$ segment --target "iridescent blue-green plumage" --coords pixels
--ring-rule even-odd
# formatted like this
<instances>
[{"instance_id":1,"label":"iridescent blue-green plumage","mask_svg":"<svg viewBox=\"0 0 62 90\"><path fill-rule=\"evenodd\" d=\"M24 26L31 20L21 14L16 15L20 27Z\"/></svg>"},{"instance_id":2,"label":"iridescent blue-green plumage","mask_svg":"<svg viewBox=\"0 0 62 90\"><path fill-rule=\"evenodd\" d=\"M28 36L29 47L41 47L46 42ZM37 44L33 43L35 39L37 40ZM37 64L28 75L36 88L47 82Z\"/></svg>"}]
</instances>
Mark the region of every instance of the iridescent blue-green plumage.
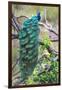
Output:
<instances>
[{"instance_id":1,"label":"iridescent blue-green plumage","mask_svg":"<svg viewBox=\"0 0 62 90\"><path fill-rule=\"evenodd\" d=\"M28 19L24 21L22 30L19 31L19 36L20 50L20 60L19 64L20 62L19 66L20 64L20 69L23 73L21 74L22 78L24 74L26 79L27 77L27 76L31 74L37 62L38 58L38 44L39 46L38 39L39 33L38 20L37 16L34 16L30 19Z\"/></svg>"}]
</instances>

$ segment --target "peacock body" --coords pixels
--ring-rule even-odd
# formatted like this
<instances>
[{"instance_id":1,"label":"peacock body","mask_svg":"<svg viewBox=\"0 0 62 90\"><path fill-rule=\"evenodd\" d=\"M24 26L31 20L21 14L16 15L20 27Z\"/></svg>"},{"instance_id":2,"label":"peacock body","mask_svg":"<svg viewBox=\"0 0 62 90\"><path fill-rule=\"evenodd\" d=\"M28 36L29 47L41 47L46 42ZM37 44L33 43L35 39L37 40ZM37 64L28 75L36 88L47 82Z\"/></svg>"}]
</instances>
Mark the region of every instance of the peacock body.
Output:
<instances>
[{"instance_id":1,"label":"peacock body","mask_svg":"<svg viewBox=\"0 0 62 90\"><path fill-rule=\"evenodd\" d=\"M19 34L19 38L20 48L20 60L19 65L21 73L21 76L22 80L26 80L27 79L29 75L31 75L34 68L37 62L38 58L38 49L39 41L38 43L39 33L38 20L37 16L35 16L30 19L25 20L23 24L23 28L20 30L18 34Z\"/></svg>"}]
</instances>

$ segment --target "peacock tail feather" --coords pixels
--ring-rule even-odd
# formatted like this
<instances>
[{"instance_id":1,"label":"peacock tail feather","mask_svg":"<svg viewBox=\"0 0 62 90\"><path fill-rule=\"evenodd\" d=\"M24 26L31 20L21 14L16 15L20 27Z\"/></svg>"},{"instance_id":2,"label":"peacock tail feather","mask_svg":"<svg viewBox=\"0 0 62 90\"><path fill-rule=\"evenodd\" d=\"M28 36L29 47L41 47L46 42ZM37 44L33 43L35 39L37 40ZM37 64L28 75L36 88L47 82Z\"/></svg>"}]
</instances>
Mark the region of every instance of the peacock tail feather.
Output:
<instances>
[{"instance_id":1,"label":"peacock tail feather","mask_svg":"<svg viewBox=\"0 0 62 90\"><path fill-rule=\"evenodd\" d=\"M23 28L19 31L18 36L19 34L19 39L20 49L19 53L20 51L20 60L19 65L21 72L21 78L25 80L27 79L29 75L31 75L34 68L37 62L38 58L38 49L39 41L38 43L39 32L38 21L36 16L35 16L30 19L25 20L23 24Z\"/></svg>"}]
</instances>

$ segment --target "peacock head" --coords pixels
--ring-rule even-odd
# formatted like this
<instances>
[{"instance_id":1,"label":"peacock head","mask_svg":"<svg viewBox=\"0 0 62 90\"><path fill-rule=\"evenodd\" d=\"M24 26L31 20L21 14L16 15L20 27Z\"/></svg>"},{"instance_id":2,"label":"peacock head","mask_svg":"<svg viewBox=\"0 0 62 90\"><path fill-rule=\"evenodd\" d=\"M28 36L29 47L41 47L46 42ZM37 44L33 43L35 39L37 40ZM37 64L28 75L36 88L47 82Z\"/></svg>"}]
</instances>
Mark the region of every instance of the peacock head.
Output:
<instances>
[{"instance_id":1,"label":"peacock head","mask_svg":"<svg viewBox=\"0 0 62 90\"><path fill-rule=\"evenodd\" d=\"M37 14L38 15L36 15L39 22L41 19L40 11L38 9Z\"/></svg>"}]
</instances>

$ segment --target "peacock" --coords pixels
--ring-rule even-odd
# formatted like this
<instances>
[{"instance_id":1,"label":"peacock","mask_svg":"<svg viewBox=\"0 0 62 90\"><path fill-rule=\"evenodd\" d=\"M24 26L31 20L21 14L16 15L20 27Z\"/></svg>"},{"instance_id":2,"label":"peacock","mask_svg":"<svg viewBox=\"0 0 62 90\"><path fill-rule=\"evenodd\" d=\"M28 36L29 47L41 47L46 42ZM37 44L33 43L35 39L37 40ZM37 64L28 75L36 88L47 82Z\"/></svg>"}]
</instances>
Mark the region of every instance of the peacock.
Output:
<instances>
[{"instance_id":1,"label":"peacock","mask_svg":"<svg viewBox=\"0 0 62 90\"><path fill-rule=\"evenodd\" d=\"M38 11L36 16L32 16L31 18L24 21L23 23L23 27L22 27L20 31L19 29L18 35L20 48L19 53L20 58L19 63L19 65L21 73L21 77L22 81L24 81L25 84L25 80L29 77L28 76L32 74L33 71L35 66L36 66L38 58L38 53L39 39L39 27L38 23L40 20L41 19L40 12L39 13Z\"/></svg>"}]
</instances>

